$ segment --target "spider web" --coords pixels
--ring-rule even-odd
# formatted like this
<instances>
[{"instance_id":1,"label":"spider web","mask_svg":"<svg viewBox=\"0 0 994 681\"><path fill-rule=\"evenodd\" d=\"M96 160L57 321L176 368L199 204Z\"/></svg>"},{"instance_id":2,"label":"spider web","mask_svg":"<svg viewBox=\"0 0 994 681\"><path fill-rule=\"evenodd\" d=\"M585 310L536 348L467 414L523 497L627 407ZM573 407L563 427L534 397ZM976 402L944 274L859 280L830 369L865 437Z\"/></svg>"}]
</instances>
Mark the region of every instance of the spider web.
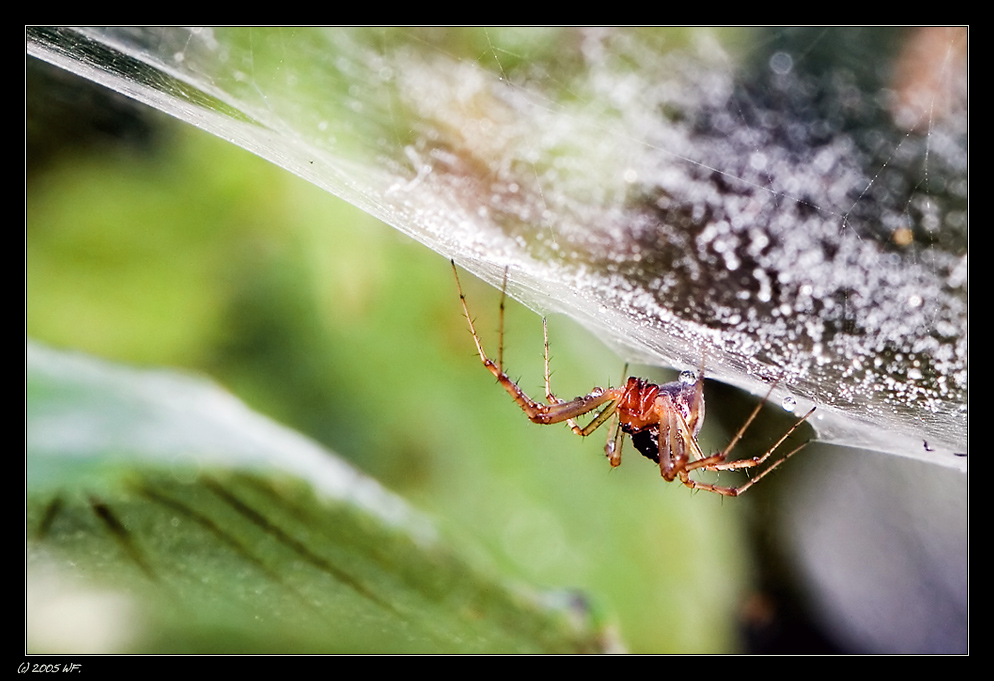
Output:
<instances>
[{"instance_id":1,"label":"spider web","mask_svg":"<svg viewBox=\"0 0 994 681\"><path fill-rule=\"evenodd\" d=\"M29 29L28 52L232 141L356 205L496 285L508 269L509 293L540 313L568 313L632 361L696 368L705 354L709 375L762 395L771 379L780 379L778 398L803 411L816 404L819 440L906 455L964 469L967 443L968 88L965 29L644 30L572 29Z\"/></svg>"}]
</instances>

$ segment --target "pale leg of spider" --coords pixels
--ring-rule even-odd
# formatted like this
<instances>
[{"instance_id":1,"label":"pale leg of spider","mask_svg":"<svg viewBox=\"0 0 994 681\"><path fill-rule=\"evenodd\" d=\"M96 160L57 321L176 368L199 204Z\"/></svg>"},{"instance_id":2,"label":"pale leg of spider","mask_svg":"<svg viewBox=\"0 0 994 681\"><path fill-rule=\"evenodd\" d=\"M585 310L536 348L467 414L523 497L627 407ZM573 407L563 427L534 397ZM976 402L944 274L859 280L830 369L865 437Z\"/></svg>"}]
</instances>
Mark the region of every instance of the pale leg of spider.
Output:
<instances>
[{"instance_id":1,"label":"pale leg of spider","mask_svg":"<svg viewBox=\"0 0 994 681\"><path fill-rule=\"evenodd\" d=\"M621 462L621 444L623 440L618 414L614 402L601 411L587 427L583 428L579 427L574 418L566 421L575 434L582 436L588 435L601 425L609 414L611 422L608 432L608 437L605 447L605 452L611 466L616 468ZM543 317L544 351L545 387L547 401L551 404L561 404L562 400L555 396L551 390L550 354L547 319ZM622 374L627 373L627 363Z\"/></svg>"},{"instance_id":2,"label":"pale leg of spider","mask_svg":"<svg viewBox=\"0 0 994 681\"><path fill-rule=\"evenodd\" d=\"M604 448L605 454L612 468L615 468L621 465L624 440L624 432L621 428L620 417L617 410L614 411L609 428L607 440ZM628 372L629 364L626 362L623 368L620 385L624 385Z\"/></svg>"},{"instance_id":3,"label":"pale leg of spider","mask_svg":"<svg viewBox=\"0 0 994 681\"><path fill-rule=\"evenodd\" d=\"M508 273L508 269L506 266L503 275L501 294L499 309L499 325L498 338L499 342L498 353L498 359L497 368L503 374L503 348L504 330L506 293Z\"/></svg>"},{"instance_id":4,"label":"pale leg of spider","mask_svg":"<svg viewBox=\"0 0 994 681\"><path fill-rule=\"evenodd\" d=\"M806 441L800 445L743 485L736 487L726 487L697 481L689 477L690 472L699 468L703 470L731 470L727 468L709 465L709 461L723 459L720 454L700 460L691 463L679 473L679 478L683 484L693 489L708 491L727 496L736 497L742 494L807 445ZM776 450L775 445L764 457ZM784 440L780 439L777 446Z\"/></svg>"},{"instance_id":5,"label":"pale leg of spider","mask_svg":"<svg viewBox=\"0 0 994 681\"><path fill-rule=\"evenodd\" d=\"M758 466L765 462L796 429L812 415L816 408L813 408L792 425L773 446L762 455L748 459L728 462L727 457L756 418L778 384L777 380L771 386L765 397L754 409L747 420L724 449L717 456L723 457L721 462L709 467L712 470L733 470Z\"/></svg>"},{"instance_id":6,"label":"pale leg of spider","mask_svg":"<svg viewBox=\"0 0 994 681\"><path fill-rule=\"evenodd\" d=\"M690 472L697 469L715 471L727 471L755 467L765 462L796 429L812 415L816 408L813 408L797 421L762 455L749 459L727 462L727 456L755 418L776 385L775 383L764 400L760 403L724 450L716 454L689 463L678 475L683 484L694 489L704 490L728 496L739 496L803 448L807 443L802 443L748 482L738 487L725 487L697 481L689 477ZM699 451L696 441L693 446Z\"/></svg>"},{"instance_id":7,"label":"pale leg of spider","mask_svg":"<svg viewBox=\"0 0 994 681\"><path fill-rule=\"evenodd\" d=\"M550 424L571 421L577 417L594 411L606 403L606 407L594 417L593 421L584 428L577 426L573 428L577 434L585 436L601 425L608 419L618 398L618 390L606 390L596 389L587 395L578 397L568 402L558 401L554 404L546 405L534 401L513 381L502 370L502 337L497 365L485 353L468 308L454 261L450 261L452 265L465 318L468 324L481 361L510 395L531 421L541 424ZM503 295L501 308L503 320ZM501 321L501 336L503 329L503 321Z\"/></svg>"},{"instance_id":8,"label":"pale leg of spider","mask_svg":"<svg viewBox=\"0 0 994 681\"><path fill-rule=\"evenodd\" d=\"M702 348L702 354L701 361L695 384L695 397L694 404L703 407L704 375L706 356L706 348ZM696 460L706 458L698 445L695 438L693 448ZM683 425L686 427L687 425L684 421ZM704 418L702 416L698 418Z\"/></svg>"},{"instance_id":9,"label":"pale leg of spider","mask_svg":"<svg viewBox=\"0 0 994 681\"><path fill-rule=\"evenodd\" d=\"M547 318L543 317L542 321L543 325L544 345L544 374L546 398L549 404L559 404L563 402L552 393L551 388L550 353ZM574 419L568 419L567 423L575 434L581 430Z\"/></svg>"},{"instance_id":10,"label":"pale leg of spider","mask_svg":"<svg viewBox=\"0 0 994 681\"><path fill-rule=\"evenodd\" d=\"M704 456L696 439L692 437L682 438L683 446L690 449L694 460L684 463L675 472L681 483L693 489L708 491L728 496L738 496L804 447L806 443L802 444L745 484L738 487L721 486L697 481L690 477L690 473L695 470L724 471L755 467L766 461L794 431L814 412L814 407L786 431L777 442L762 455L748 459L728 462L726 458L755 419L777 384L774 383L770 390L724 449L716 454ZM678 432L689 433L690 429L683 416L678 410L667 411L677 418L677 423L672 425Z\"/></svg>"}]
</instances>

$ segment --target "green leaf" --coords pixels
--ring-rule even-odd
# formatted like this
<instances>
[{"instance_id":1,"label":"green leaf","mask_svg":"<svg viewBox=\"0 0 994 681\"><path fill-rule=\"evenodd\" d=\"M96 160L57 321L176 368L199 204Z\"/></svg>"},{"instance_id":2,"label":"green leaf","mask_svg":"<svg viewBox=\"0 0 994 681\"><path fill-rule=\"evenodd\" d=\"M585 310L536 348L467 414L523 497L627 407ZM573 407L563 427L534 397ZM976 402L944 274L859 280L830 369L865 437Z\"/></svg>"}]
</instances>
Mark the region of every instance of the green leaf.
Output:
<instances>
[{"instance_id":1,"label":"green leaf","mask_svg":"<svg viewBox=\"0 0 994 681\"><path fill-rule=\"evenodd\" d=\"M473 566L445 543L432 524L400 499L313 442L253 412L229 394L207 381L163 370L135 370L29 343L27 354L26 521L27 543L27 645L29 652L442 652L446 653L602 651L612 646L599 630L584 599L574 594L543 594L512 588Z\"/></svg>"}]
</instances>

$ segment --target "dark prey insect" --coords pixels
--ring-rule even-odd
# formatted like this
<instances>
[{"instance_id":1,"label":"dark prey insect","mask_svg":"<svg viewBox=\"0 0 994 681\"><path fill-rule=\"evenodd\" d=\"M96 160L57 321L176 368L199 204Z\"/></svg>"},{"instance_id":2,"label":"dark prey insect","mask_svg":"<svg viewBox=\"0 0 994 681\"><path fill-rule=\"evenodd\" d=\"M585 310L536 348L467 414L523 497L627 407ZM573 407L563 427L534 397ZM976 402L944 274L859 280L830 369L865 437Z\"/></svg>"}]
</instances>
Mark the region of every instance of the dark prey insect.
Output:
<instances>
[{"instance_id":1,"label":"dark prey insect","mask_svg":"<svg viewBox=\"0 0 994 681\"><path fill-rule=\"evenodd\" d=\"M662 477L668 482L678 480L687 487L733 497L741 494L802 448L806 442L795 448L757 475L738 487L726 487L696 480L689 475L695 471L733 471L761 466L813 412L813 408L791 426L775 444L761 455L749 459L729 460L729 454L755 419L776 385L772 386L763 401L754 410L726 447L717 453L705 456L697 440L704 419L703 370L691 381L677 381L659 385L631 376L623 386L605 389L596 387L587 394L568 401L561 400L552 393L550 385L548 332L545 319L543 325L545 336L545 383L547 404L534 401L503 371L503 325L505 292L502 291L500 311L500 343L496 363L485 353L469 312L453 260L452 265L464 313L482 363L497 379L532 422L545 425L566 422L575 434L585 437L605 423L611 421L605 452L612 468L620 465L623 439L626 434L640 453L659 465ZM594 412L591 422L581 427L575 419Z\"/></svg>"}]
</instances>

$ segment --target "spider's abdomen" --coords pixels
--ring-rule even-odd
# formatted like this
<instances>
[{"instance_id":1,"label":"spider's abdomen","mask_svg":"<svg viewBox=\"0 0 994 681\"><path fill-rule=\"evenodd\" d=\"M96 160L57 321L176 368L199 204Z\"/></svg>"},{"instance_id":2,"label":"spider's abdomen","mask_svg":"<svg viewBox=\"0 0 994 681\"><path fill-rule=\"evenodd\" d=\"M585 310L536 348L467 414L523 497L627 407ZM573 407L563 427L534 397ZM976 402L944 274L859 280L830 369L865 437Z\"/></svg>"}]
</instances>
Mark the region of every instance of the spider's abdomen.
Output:
<instances>
[{"instance_id":1,"label":"spider's abdomen","mask_svg":"<svg viewBox=\"0 0 994 681\"><path fill-rule=\"evenodd\" d=\"M630 432L626 430L630 436L631 441L633 445L641 454L655 463L659 464L659 430L658 426L653 426L636 432Z\"/></svg>"}]
</instances>

